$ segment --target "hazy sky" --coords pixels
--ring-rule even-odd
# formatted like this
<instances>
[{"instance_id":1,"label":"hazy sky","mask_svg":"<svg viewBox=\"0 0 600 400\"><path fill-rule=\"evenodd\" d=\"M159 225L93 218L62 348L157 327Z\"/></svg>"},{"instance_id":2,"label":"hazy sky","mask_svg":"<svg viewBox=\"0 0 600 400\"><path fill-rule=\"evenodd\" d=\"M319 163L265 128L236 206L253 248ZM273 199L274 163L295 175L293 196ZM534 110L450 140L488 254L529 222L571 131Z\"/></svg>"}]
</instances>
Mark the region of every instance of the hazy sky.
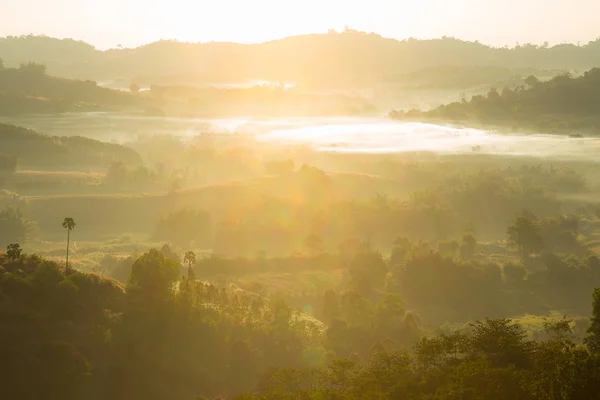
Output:
<instances>
[{"instance_id":1,"label":"hazy sky","mask_svg":"<svg viewBox=\"0 0 600 400\"><path fill-rule=\"evenodd\" d=\"M114 47L118 44L134 46L162 39L176 39L184 41L221 41L258 42L297 34L326 32L330 28L341 30L346 25L354 29L378 33L386 37L403 38L431 38L445 35L500 46L528 42L542 44L545 40L553 44L565 42L585 43L600 36L598 17L600 13L600 0L372 0L366 1L348 0L83 0L0 0L0 36L34 34L82 39L100 48Z\"/></svg>"}]
</instances>

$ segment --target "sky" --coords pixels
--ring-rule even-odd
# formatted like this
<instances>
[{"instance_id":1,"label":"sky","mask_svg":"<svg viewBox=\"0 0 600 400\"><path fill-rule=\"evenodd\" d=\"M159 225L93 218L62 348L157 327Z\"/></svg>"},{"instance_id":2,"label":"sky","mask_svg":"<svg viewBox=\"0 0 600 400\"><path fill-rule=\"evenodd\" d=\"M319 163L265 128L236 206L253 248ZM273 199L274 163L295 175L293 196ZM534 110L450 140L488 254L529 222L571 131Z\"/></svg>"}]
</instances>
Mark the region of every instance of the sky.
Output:
<instances>
[{"instance_id":1,"label":"sky","mask_svg":"<svg viewBox=\"0 0 600 400\"><path fill-rule=\"evenodd\" d=\"M586 43L600 36L600 26L597 22L600 14L600 0L372 0L366 1L348 0L75 0L0 0L0 36L35 34L83 40L101 49L118 46L133 47L163 39L174 39L193 42L222 41L254 43L307 33L325 33L330 29L343 30L345 26L361 31L374 32L386 37L401 39L412 37L425 39L447 36L498 46L513 46L517 43Z\"/></svg>"}]
</instances>

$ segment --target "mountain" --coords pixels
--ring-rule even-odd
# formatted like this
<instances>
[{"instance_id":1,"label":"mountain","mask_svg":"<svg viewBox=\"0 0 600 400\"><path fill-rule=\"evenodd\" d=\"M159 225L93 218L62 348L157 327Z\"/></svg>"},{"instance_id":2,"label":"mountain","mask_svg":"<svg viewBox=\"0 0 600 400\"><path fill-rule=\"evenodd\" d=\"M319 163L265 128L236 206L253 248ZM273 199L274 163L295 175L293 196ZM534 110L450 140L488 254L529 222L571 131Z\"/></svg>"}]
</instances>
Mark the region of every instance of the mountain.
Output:
<instances>
[{"instance_id":1,"label":"mountain","mask_svg":"<svg viewBox=\"0 0 600 400\"><path fill-rule=\"evenodd\" d=\"M101 51L83 42L66 39L62 40L36 36L0 38L0 56L7 65L15 66L20 63L33 61L47 64L50 74L96 80L109 79L135 80L143 84L238 82L260 80L294 82L305 85L340 84L362 84L382 81L394 76L442 66L465 67L488 67L581 70L600 65L600 39L584 45L562 44L553 47L526 45L509 48L494 48L475 42L469 42L447 37L431 40L399 40L384 38L376 34L348 30L341 33L302 35L258 44L212 43L185 43L174 41L160 41L132 49L115 49Z\"/></svg>"}]
</instances>

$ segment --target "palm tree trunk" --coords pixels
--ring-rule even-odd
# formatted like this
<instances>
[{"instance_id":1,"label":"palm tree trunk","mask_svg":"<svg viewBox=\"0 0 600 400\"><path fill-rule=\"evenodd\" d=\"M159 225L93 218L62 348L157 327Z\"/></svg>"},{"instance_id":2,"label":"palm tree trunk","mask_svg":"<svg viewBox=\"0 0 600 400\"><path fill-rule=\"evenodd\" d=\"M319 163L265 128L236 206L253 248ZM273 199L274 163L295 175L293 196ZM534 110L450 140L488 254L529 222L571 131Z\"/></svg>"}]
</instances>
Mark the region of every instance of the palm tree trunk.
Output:
<instances>
[{"instance_id":1,"label":"palm tree trunk","mask_svg":"<svg viewBox=\"0 0 600 400\"><path fill-rule=\"evenodd\" d=\"M66 262L66 267L67 271L69 267L68 259L69 261L69 251L70 233L70 229L68 229L68 238L67 245Z\"/></svg>"}]
</instances>

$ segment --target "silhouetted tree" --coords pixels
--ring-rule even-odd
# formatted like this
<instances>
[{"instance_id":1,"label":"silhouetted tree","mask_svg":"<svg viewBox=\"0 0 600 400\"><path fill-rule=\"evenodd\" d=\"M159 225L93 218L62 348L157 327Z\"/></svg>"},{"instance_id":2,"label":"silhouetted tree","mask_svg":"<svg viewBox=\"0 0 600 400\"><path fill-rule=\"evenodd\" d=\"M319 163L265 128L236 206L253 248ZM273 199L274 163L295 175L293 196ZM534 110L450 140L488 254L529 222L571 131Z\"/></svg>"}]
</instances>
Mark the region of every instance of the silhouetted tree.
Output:
<instances>
[{"instance_id":1,"label":"silhouetted tree","mask_svg":"<svg viewBox=\"0 0 600 400\"><path fill-rule=\"evenodd\" d=\"M588 329L588 335L585 339L585 342L592 352L600 353L600 288L596 288L593 293L593 297L592 312L591 323Z\"/></svg>"},{"instance_id":2,"label":"silhouetted tree","mask_svg":"<svg viewBox=\"0 0 600 400\"><path fill-rule=\"evenodd\" d=\"M470 233L463 235L460 248L461 259L468 259L472 258L475 252L477 241L475 237Z\"/></svg>"},{"instance_id":3,"label":"silhouetted tree","mask_svg":"<svg viewBox=\"0 0 600 400\"><path fill-rule=\"evenodd\" d=\"M65 218L62 224L63 228L67 229L68 233L67 240L66 264L66 266L67 270L69 267L69 256L70 236L70 232L74 229L76 225L75 221L71 218Z\"/></svg>"},{"instance_id":4,"label":"silhouetted tree","mask_svg":"<svg viewBox=\"0 0 600 400\"><path fill-rule=\"evenodd\" d=\"M192 266L196 263L196 256L194 252L192 251L187 251L184 256L184 261L188 266L188 279L192 279L196 277L195 276Z\"/></svg>"},{"instance_id":5,"label":"silhouetted tree","mask_svg":"<svg viewBox=\"0 0 600 400\"><path fill-rule=\"evenodd\" d=\"M19 244L9 244L7 247L7 255L10 260L14 262L20 259L22 251Z\"/></svg>"},{"instance_id":6,"label":"silhouetted tree","mask_svg":"<svg viewBox=\"0 0 600 400\"><path fill-rule=\"evenodd\" d=\"M537 85L539 82L538 78L532 75L530 75L525 79L524 83L530 87L533 87Z\"/></svg>"},{"instance_id":7,"label":"silhouetted tree","mask_svg":"<svg viewBox=\"0 0 600 400\"><path fill-rule=\"evenodd\" d=\"M511 226L507 229L508 241L509 246L517 249L521 258L524 259L533 253L538 253L542 248L543 243L541 233L535 217L528 213L524 213L523 215L519 216Z\"/></svg>"}]
</instances>

